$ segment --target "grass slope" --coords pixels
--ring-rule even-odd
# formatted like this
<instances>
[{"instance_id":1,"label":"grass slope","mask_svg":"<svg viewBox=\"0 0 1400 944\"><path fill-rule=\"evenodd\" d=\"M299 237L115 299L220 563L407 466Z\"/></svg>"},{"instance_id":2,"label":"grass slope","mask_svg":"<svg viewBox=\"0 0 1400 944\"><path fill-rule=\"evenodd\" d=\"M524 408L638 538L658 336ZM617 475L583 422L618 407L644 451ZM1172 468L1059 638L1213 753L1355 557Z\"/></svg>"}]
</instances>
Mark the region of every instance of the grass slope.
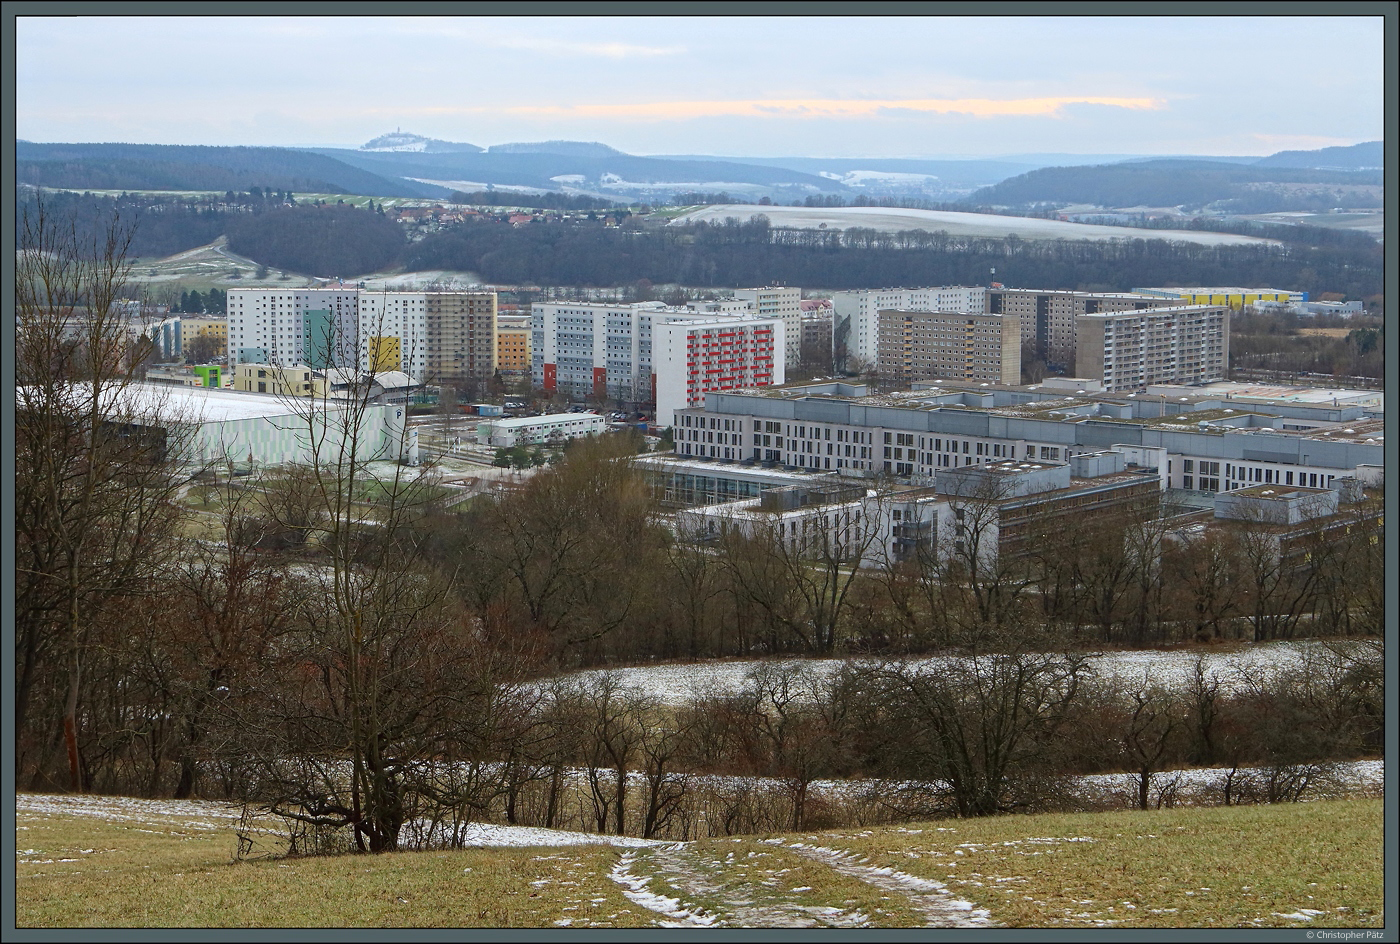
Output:
<instances>
[{"instance_id":1,"label":"grass slope","mask_svg":"<svg viewBox=\"0 0 1400 944\"><path fill-rule=\"evenodd\" d=\"M1010 927L1383 927L1382 803L1371 799L1258 807L1002 817L814 834L727 838L623 850L602 846L480 849L334 858L234 860L235 840L229 809L215 804L150 803L117 798L69 800L18 798L16 911L18 927L635 927L669 923L744 926L917 926L926 923L929 897L908 890L944 886L937 894L987 911L989 923Z\"/></svg>"}]
</instances>

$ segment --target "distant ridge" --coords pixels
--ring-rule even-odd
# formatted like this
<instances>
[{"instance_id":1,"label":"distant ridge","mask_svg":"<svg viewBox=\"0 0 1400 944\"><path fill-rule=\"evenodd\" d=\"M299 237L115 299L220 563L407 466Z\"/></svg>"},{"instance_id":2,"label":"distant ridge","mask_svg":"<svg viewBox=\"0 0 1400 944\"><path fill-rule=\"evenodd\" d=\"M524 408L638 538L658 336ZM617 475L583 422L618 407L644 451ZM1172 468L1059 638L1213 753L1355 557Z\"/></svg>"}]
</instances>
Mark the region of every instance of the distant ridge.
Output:
<instances>
[{"instance_id":1,"label":"distant ridge","mask_svg":"<svg viewBox=\"0 0 1400 944\"><path fill-rule=\"evenodd\" d=\"M1171 159L1090 166L1041 168L974 192L964 202L975 205L1012 206L1090 204L1105 207L1201 207L1221 201L1231 201L1229 208L1242 213L1376 205L1380 193L1337 192L1336 184L1363 185L1379 189L1383 183L1380 170L1325 170L1292 165L1240 164L1212 161Z\"/></svg>"},{"instance_id":2,"label":"distant ridge","mask_svg":"<svg viewBox=\"0 0 1400 944\"><path fill-rule=\"evenodd\" d=\"M245 191L254 186L291 191L422 197L446 196L448 190L353 166L331 156L289 148L164 145L117 143L50 143L16 142L17 182L57 189L168 190Z\"/></svg>"},{"instance_id":3,"label":"distant ridge","mask_svg":"<svg viewBox=\"0 0 1400 944\"><path fill-rule=\"evenodd\" d=\"M411 133L396 131L375 137L357 150L375 152L479 153L484 150L477 145L434 139Z\"/></svg>"},{"instance_id":4,"label":"distant ridge","mask_svg":"<svg viewBox=\"0 0 1400 944\"><path fill-rule=\"evenodd\" d=\"M1283 151L1258 160L1254 166L1267 167L1305 168L1327 170L1364 170L1384 168L1383 141L1372 141L1349 146L1337 146L1308 151Z\"/></svg>"},{"instance_id":5,"label":"distant ridge","mask_svg":"<svg viewBox=\"0 0 1400 944\"><path fill-rule=\"evenodd\" d=\"M486 150L491 154L512 153L541 153L580 157L596 157L627 156L623 152L599 142L586 142L559 140L525 143L509 143L491 146Z\"/></svg>"}]
</instances>

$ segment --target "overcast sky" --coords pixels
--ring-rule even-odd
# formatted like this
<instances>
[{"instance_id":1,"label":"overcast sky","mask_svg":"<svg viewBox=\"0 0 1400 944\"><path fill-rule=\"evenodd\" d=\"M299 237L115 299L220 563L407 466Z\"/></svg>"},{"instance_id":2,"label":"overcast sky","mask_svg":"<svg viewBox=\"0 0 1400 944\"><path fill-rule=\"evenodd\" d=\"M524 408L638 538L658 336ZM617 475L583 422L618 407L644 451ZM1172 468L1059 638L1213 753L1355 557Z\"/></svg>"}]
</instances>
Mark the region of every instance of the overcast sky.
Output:
<instances>
[{"instance_id":1,"label":"overcast sky","mask_svg":"<svg viewBox=\"0 0 1400 944\"><path fill-rule=\"evenodd\" d=\"M405 18L35 17L17 21L17 135L31 141L353 147L394 128L477 145L556 139L600 141L630 153L856 157L988 156L1040 152L1242 155L1350 144L1382 138L1383 21L1378 17L1054 18L725 18L565 18L561 17Z\"/></svg>"}]
</instances>

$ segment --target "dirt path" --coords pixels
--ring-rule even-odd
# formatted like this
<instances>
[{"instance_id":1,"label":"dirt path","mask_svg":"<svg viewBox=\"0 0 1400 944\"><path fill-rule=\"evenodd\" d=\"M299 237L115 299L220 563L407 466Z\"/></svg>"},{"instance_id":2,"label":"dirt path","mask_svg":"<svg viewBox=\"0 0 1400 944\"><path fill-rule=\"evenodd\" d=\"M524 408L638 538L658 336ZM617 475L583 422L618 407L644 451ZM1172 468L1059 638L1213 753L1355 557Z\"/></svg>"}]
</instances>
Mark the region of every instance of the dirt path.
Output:
<instances>
[{"instance_id":1,"label":"dirt path","mask_svg":"<svg viewBox=\"0 0 1400 944\"><path fill-rule=\"evenodd\" d=\"M840 873L908 898L913 906L927 918L926 927L993 927L988 910L975 908L971 902L953 897L942 883L901 872L887 867L875 867L864 864L865 860L847 852L796 842L783 846L814 861L820 862ZM777 845L781 840L768 840Z\"/></svg>"},{"instance_id":2,"label":"dirt path","mask_svg":"<svg viewBox=\"0 0 1400 944\"><path fill-rule=\"evenodd\" d=\"M755 869L751 875L747 865L736 868L732 856L722 857L715 852L702 852L691 844L679 843L641 852L625 852L609 877L623 886L626 898L665 917L659 924L665 927L729 927L758 928L869 927L869 919L858 911L849 911L835 907L809 904L782 890L776 878L777 870ZM652 875L638 875L633 866L642 865ZM694 904L694 898L707 902L705 906Z\"/></svg>"},{"instance_id":3,"label":"dirt path","mask_svg":"<svg viewBox=\"0 0 1400 944\"><path fill-rule=\"evenodd\" d=\"M728 927L761 928L872 927L871 917L858 910L813 903L807 887L787 889L781 875L791 870L763 867L782 863L761 861L764 853L738 850L725 854L722 847L678 843L624 853L610 875L629 900L662 916L658 924L667 927ZM910 910L923 917L925 927L993 927L989 912L950 894L944 884L885 867L871 866L854 854L823 846L775 839L762 842L798 855L906 901Z\"/></svg>"}]
</instances>

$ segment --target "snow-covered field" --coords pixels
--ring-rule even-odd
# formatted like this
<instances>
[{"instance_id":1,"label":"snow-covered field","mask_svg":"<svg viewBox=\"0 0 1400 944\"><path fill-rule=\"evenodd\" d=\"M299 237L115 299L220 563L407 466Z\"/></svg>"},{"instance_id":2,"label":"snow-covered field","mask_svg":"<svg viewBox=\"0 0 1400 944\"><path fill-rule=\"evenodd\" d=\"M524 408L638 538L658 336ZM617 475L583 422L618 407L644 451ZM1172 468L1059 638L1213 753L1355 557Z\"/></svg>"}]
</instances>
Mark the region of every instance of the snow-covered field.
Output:
<instances>
[{"instance_id":1,"label":"snow-covered field","mask_svg":"<svg viewBox=\"0 0 1400 944\"><path fill-rule=\"evenodd\" d=\"M802 229L862 227L889 233L919 229L930 232L944 230L954 236L985 237L1003 237L1013 234L1028 240L1065 240L1162 239L1214 246L1272 244L1277 241L1241 235L1173 230L1154 230L964 212L872 207L817 208L741 205L713 205L679 216L669 226L701 221L721 221L730 216L744 221L758 214L766 215L774 227Z\"/></svg>"},{"instance_id":2,"label":"snow-covered field","mask_svg":"<svg viewBox=\"0 0 1400 944\"><path fill-rule=\"evenodd\" d=\"M646 696L668 704L680 704L697 694L733 694L743 688L749 675L764 664L803 667L819 678L836 673L847 660L838 659L797 659L667 664L592 670L575 674L582 678L610 670L625 687L640 689ZM1091 658L1091 663L1098 676L1127 682L1148 679L1168 686L1185 684L1192 676L1198 652L1187 650L1106 651ZM1245 677L1299 666L1304 658L1303 644L1270 643L1205 654L1206 673L1217 675L1224 686L1240 683ZM958 658L953 656L914 660L921 665L949 664Z\"/></svg>"}]
</instances>

